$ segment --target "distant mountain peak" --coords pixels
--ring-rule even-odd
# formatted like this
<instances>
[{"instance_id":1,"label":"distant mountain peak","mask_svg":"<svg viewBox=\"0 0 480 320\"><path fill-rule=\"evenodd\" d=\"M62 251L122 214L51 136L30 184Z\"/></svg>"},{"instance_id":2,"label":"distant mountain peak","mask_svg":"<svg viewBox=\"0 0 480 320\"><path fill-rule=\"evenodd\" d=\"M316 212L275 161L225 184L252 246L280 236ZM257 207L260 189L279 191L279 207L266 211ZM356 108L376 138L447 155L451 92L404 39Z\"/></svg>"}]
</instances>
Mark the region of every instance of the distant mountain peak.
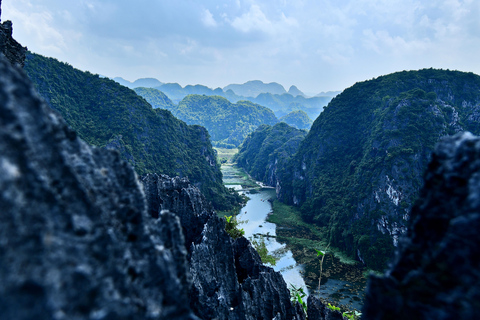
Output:
<instances>
[{"instance_id":1,"label":"distant mountain peak","mask_svg":"<svg viewBox=\"0 0 480 320\"><path fill-rule=\"evenodd\" d=\"M157 87L162 85L163 83L158 80L154 78L142 78L138 79L133 82L131 82L121 77L117 77L113 78L113 80L122 85L132 89L134 88L141 87L152 88Z\"/></svg>"},{"instance_id":2,"label":"distant mountain peak","mask_svg":"<svg viewBox=\"0 0 480 320\"><path fill-rule=\"evenodd\" d=\"M288 93L295 97L299 95L304 96L304 93L298 89L295 85L293 85L289 88Z\"/></svg>"},{"instance_id":3,"label":"distant mountain peak","mask_svg":"<svg viewBox=\"0 0 480 320\"><path fill-rule=\"evenodd\" d=\"M267 83L262 82L264 81L258 80L252 80L242 84L231 84L223 88L225 92L230 89L236 94L240 96L247 97L251 97L256 98L259 94L264 93L278 94L280 95L286 93L285 89L282 85L275 82Z\"/></svg>"}]
</instances>

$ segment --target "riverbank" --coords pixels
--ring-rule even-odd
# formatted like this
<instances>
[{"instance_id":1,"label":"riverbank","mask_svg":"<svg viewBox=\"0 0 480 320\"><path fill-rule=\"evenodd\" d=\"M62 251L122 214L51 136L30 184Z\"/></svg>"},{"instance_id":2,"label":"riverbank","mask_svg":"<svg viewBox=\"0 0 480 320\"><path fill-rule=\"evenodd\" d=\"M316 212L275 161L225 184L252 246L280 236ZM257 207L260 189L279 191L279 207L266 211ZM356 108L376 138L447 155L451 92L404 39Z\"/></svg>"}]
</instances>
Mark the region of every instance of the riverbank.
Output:
<instances>
[{"instance_id":1,"label":"riverbank","mask_svg":"<svg viewBox=\"0 0 480 320\"><path fill-rule=\"evenodd\" d=\"M327 230L314 226L303 221L297 208L286 205L276 200L275 190L271 188L263 188L240 168L229 162L222 164L222 171L225 185L236 189L249 200L235 212L219 213L219 215L236 215L237 220L241 223L239 227L244 229L245 235L250 241L255 242L257 251L262 251L264 262L268 262L276 271L280 271L286 282L302 288L308 293L316 296L325 301L341 307L342 311L351 310L361 310L364 292L366 285L365 270L361 264L351 259L335 248L329 247L323 263L323 270L320 291L317 286L320 274L320 260L317 256L317 250L324 250L328 247Z\"/></svg>"},{"instance_id":2,"label":"riverbank","mask_svg":"<svg viewBox=\"0 0 480 320\"><path fill-rule=\"evenodd\" d=\"M346 310L361 310L366 284L366 269L359 263L348 257L338 249L330 247L326 239L327 232L323 229L306 223L301 219L299 211L294 207L288 206L275 199L272 212L268 217L267 221L275 224L277 241L286 245L299 265L303 266L302 275L309 290L309 294L313 294L323 300L339 306ZM316 250L327 251L323 264L323 268L321 284L319 290L320 262Z\"/></svg>"}]
</instances>

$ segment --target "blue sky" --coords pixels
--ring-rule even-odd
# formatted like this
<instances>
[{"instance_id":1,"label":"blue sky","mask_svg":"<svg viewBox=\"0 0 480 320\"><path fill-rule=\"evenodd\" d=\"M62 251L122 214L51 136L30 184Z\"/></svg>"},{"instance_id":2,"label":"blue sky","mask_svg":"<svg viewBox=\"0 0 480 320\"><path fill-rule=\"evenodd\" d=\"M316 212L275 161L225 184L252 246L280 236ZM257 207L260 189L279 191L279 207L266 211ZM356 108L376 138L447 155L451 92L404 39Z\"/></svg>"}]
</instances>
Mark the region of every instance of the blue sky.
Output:
<instances>
[{"instance_id":1,"label":"blue sky","mask_svg":"<svg viewBox=\"0 0 480 320\"><path fill-rule=\"evenodd\" d=\"M111 77L120 76L130 81L144 77L154 77L163 82L177 82L182 85L201 84L214 88L250 80L275 81L287 87L293 84L303 91L313 93L331 90L342 90L357 82L397 71L418 69L431 67L480 73L480 0L417 1L413 0L321 0L313 1L261 0L202 1L186 0L74 0L2 0L2 20L13 20L15 38L32 51L67 62L77 68Z\"/></svg>"}]
</instances>

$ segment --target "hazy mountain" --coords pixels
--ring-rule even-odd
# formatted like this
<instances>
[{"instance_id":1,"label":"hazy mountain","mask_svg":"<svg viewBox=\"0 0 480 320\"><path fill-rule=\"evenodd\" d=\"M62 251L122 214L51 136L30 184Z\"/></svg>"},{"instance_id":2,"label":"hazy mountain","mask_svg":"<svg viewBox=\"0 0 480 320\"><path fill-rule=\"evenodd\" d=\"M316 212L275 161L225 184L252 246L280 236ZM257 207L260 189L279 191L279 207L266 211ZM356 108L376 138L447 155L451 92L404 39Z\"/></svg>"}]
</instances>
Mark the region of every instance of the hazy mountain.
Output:
<instances>
[{"instance_id":1,"label":"hazy mountain","mask_svg":"<svg viewBox=\"0 0 480 320\"><path fill-rule=\"evenodd\" d=\"M295 97L299 95L304 96L304 93L297 88L297 87L293 85L289 88L288 93Z\"/></svg>"},{"instance_id":2,"label":"hazy mountain","mask_svg":"<svg viewBox=\"0 0 480 320\"><path fill-rule=\"evenodd\" d=\"M259 80L252 80L254 81L249 81L243 84L231 84L223 88L224 91L231 90L237 95L245 97L256 98L259 94L264 93L278 94L280 95L286 93L286 91L283 86L279 84L274 82L270 83L264 83Z\"/></svg>"}]
</instances>

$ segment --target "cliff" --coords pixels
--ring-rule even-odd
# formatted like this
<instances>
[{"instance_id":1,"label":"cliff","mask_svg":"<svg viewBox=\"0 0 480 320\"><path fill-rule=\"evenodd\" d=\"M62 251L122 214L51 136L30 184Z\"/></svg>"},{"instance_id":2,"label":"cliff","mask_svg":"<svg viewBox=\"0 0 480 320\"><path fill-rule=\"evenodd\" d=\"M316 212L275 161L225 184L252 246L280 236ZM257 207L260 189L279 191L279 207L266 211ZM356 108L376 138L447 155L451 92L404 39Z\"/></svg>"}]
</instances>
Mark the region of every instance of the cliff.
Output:
<instances>
[{"instance_id":1,"label":"cliff","mask_svg":"<svg viewBox=\"0 0 480 320\"><path fill-rule=\"evenodd\" d=\"M11 21L7 20L0 24L0 50L12 64L17 64L23 68L24 65L27 49L17 42L12 36L13 29ZM0 10L0 17L1 15L1 8ZM1 6L1 0L0 2L0 8Z\"/></svg>"},{"instance_id":2,"label":"cliff","mask_svg":"<svg viewBox=\"0 0 480 320\"><path fill-rule=\"evenodd\" d=\"M406 232L410 211L420 191L423 176L436 142L443 136L466 130L479 134L480 86L480 77L471 73L426 69L418 71L400 72L356 84L335 97L317 119L295 155L289 163L289 169L281 180L278 196L282 201L300 206L304 220L328 228L331 243L364 263L370 268L382 270L391 256L401 234Z\"/></svg>"},{"instance_id":3,"label":"cliff","mask_svg":"<svg viewBox=\"0 0 480 320\"><path fill-rule=\"evenodd\" d=\"M475 319L480 311L480 246L480 184L480 138L464 133L443 139L436 148L425 176L425 182L418 201L413 208L411 214L411 223L406 236L399 241L399 249L390 267L382 277L375 276L369 280L362 319L471 319Z\"/></svg>"}]
</instances>

